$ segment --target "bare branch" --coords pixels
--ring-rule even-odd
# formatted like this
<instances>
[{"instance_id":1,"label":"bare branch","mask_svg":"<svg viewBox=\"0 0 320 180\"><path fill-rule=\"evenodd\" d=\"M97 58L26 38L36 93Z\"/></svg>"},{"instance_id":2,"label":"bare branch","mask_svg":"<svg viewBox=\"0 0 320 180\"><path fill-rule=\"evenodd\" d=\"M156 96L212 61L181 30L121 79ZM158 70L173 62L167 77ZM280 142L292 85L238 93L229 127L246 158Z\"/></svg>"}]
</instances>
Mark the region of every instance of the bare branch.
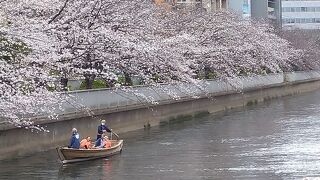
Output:
<instances>
[{"instance_id":1,"label":"bare branch","mask_svg":"<svg viewBox=\"0 0 320 180\"><path fill-rule=\"evenodd\" d=\"M52 20L49 20L48 24L52 23L63 11L66 7L69 0L65 0L65 1L64 5L60 8L59 12L52 18L50 19Z\"/></svg>"}]
</instances>

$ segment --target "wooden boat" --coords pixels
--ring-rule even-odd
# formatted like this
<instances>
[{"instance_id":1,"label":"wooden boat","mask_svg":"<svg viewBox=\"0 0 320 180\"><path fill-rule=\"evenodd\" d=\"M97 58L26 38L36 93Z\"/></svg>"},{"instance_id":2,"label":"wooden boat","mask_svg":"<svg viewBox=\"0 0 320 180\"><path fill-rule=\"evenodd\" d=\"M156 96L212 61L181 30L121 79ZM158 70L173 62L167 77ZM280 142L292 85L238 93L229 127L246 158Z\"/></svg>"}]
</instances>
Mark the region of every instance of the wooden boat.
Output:
<instances>
[{"instance_id":1,"label":"wooden boat","mask_svg":"<svg viewBox=\"0 0 320 180\"><path fill-rule=\"evenodd\" d=\"M95 159L112 156L112 155L120 153L122 150L123 144L123 140L110 140L112 144L111 143L111 148L107 148L87 149L76 149L65 147L57 147L57 152L59 157L63 164L77 162L90 160Z\"/></svg>"}]
</instances>

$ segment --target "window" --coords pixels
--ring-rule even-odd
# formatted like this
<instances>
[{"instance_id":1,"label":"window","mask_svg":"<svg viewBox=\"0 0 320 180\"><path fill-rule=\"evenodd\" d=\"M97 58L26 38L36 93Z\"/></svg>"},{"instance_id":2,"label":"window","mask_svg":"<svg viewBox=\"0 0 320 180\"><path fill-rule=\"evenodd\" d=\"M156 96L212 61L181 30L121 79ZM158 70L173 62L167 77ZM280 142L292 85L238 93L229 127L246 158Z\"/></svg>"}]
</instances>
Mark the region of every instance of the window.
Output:
<instances>
[{"instance_id":1,"label":"window","mask_svg":"<svg viewBox=\"0 0 320 180\"><path fill-rule=\"evenodd\" d=\"M287 18L285 19L283 19L283 23L286 24L295 23L295 19L291 19Z\"/></svg>"},{"instance_id":2,"label":"window","mask_svg":"<svg viewBox=\"0 0 320 180\"><path fill-rule=\"evenodd\" d=\"M320 7L282 7L282 12L320 12Z\"/></svg>"},{"instance_id":3,"label":"window","mask_svg":"<svg viewBox=\"0 0 320 180\"><path fill-rule=\"evenodd\" d=\"M284 7L283 10L285 12L290 12L290 8L288 7Z\"/></svg>"},{"instance_id":4,"label":"window","mask_svg":"<svg viewBox=\"0 0 320 180\"><path fill-rule=\"evenodd\" d=\"M295 23L295 19L292 19L292 17L289 21L289 23Z\"/></svg>"},{"instance_id":5,"label":"window","mask_svg":"<svg viewBox=\"0 0 320 180\"><path fill-rule=\"evenodd\" d=\"M289 22L288 19L284 19L282 20L283 24L287 24Z\"/></svg>"},{"instance_id":6,"label":"window","mask_svg":"<svg viewBox=\"0 0 320 180\"><path fill-rule=\"evenodd\" d=\"M307 8L307 12L315 12L315 8L313 7L307 7L306 10Z\"/></svg>"}]
</instances>

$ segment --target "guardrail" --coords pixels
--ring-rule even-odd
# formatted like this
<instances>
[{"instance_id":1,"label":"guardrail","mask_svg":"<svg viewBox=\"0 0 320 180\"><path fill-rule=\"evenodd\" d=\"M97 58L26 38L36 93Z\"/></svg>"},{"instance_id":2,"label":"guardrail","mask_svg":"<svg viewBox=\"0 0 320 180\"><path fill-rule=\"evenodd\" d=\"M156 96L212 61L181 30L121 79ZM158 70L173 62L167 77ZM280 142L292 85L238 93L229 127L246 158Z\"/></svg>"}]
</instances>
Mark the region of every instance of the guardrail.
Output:
<instances>
[{"instance_id":1,"label":"guardrail","mask_svg":"<svg viewBox=\"0 0 320 180\"><path fill-rule=\"evenodd\" d=\"M185 83L173 84L159 84L155 86L135 86L123 88L110 88L72 91L61 94L66 97L66 102L62 103L61 108L50 108L51 112L60 116L62 115L67 118L87 116L94 112L106 113L111 112L116 112L147 107L151 107L155 105L175 103L183 101L190 101L196 98L212 97L216 96L236 93L278 86L283 86L287 84L301 83L311 81L320 80L320 71L311 71L307 72L300 72L282 73L265 75L261 75L249 77L240 77L224 80L208 80L199 85ZM49 115L49 114L44 113L31 119L39 120L44 123ZM6 123L6 121L0 121L0 123Z\"/></svg>"},{"instance_id":2,"label":"guardrail","mask_svg":"<svg viewBox=\"0 0 320 180\"><path fill-rule=\"evenodd\" d=\"M219 80L209 80L200 86L197 86L193 84L182 83L178 84L160 84L156 86L135 86L122 89L111 89L107 88L105 89L83 90L69 92L65 95L71 97L70 101L63 105L62 111L56 113L61 114L70 113L79 111L82 107L86 107L89 109L113 109L140 106L147 106L164 103L172 103L180 101L190 100L194 98L226 94L269 87L282 85L286 83L295 83L314 80L320 80L320 71L312 71L308 72L300 72L272 74L247 77L239 77L225 81Z\"/></svg>"}]
</instances>

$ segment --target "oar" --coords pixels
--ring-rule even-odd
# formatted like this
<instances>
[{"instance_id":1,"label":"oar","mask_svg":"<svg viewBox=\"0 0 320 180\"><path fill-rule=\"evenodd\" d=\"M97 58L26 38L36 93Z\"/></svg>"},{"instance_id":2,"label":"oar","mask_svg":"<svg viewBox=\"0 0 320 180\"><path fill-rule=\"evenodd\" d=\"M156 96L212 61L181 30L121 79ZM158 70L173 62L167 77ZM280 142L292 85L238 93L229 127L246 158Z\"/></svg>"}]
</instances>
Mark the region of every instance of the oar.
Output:
<instances>
[{"instance_id":1,"label":"oar","mask_svg":"<svg viewBox=\"0 0 320 180\"><path fill-rule=\"evenodd\" d=\"M119 140L119 135L113 131L110 131L116 136Z\"/></svg>"}]
</instances>

